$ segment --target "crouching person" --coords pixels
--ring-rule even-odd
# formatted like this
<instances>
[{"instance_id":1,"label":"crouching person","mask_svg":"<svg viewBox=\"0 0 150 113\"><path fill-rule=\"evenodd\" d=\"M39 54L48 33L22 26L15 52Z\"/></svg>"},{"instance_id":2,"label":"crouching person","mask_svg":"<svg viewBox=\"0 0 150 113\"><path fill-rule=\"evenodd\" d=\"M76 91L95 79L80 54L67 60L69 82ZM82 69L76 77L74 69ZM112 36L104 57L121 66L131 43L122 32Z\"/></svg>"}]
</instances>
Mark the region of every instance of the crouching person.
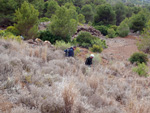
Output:
<instances>
[{"instance_id":1,"label":"crouching person","mask_svg":"<svg viewBox=\"0 0 150 113\"><path fill-rule=\"evenodd\" d=\"M92 54L86 59L85 64L86 65L91 67L91 66L93 62L92 61L94 57L94 54Z\"/></svg>"},{"instance_id":2,"label":"crouching person","mask_svg":"<svg viewBox=\"0 0 150 113\"><path fill-rule=\"evenodd\" d=\"M74 57L74 50L77 48L75 47L71 47L69 48L65 50L64 50L66 58L67 57Z\"/></svg>"}]
</instances>

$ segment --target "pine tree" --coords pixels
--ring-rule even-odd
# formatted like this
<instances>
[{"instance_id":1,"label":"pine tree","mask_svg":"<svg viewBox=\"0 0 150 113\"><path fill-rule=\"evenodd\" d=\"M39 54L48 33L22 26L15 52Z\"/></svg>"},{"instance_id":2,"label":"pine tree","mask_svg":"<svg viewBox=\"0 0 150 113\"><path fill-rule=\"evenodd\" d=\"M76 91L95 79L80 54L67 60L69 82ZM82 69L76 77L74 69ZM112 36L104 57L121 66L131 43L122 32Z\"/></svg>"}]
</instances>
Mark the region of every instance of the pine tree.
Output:
<instances>
[{"instance_id":1,"label":"pine tree","mask_svg":"<svg viewBox=\"0 0 150 113\"><path fill-rule=\"evenodd\" d=\"M25 1L21 6L21 8L17 10L16 11L15 16L15 20L17 23L16 22L15 27L19 30L20 34L26 38L27 39L31 38L35 38L37 34L38 30L38 18L39 14L38 10L37 10L29 3Z\"/></svg>"}]
</instances>

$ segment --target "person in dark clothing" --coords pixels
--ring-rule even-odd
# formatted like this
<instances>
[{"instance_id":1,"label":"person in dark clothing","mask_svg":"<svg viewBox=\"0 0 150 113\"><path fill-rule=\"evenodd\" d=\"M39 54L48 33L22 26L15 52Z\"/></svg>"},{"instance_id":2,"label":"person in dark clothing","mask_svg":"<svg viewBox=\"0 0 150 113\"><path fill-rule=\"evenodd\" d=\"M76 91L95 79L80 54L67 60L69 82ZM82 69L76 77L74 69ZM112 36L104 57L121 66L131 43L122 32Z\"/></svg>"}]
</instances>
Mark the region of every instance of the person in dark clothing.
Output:
<instances>
[{"instance_id":1,"label":"person in dark clothing","mask_svg":"<svg viewBox=\"0 0 150 113\"><path fill-rule=\"evenodd\" d=\"M85 65L91 66L92 65L92 61L94 57L94 54L91 54L90 57L87 58L85 62Z\"/></svg>"},{"instance_id":2,"label":"person in dark clothing","mask_svg":"<svg viewBox=\"0 0 150 113\"><path fill-rule=\"evenodd\" d=\"M76 47L71 47L69 48L65 50L64 50L66 58L67 57L74 57L74 51Z\"/></svg>"}]
</instances>

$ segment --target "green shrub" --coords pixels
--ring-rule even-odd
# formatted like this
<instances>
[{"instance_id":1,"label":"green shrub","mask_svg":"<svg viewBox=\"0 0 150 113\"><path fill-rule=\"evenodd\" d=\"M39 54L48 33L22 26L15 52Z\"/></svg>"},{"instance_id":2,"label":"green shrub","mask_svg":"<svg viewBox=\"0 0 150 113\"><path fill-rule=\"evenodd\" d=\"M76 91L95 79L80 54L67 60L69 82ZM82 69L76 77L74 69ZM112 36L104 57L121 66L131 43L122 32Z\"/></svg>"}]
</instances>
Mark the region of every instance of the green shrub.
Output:
<instances>
[{"instance_id":1,"label":"green shrub","mask_svg":"<svg viewBox=\"0 0 150 113\"><path fill-rule=\"evenodd\" d=\"M93 47L90 48L90 51L95 52L99 52L100 54L103 50L102 46L98 45L95 45L94 43Z\"/></svg>"},{"instance_id":2,"label":"green shrub","mask_svg":"<svg viewBox=\"0 0 150 113\"><path fill-rule=\"evenodd\" d=\"M40 22L46 22L50 21L50 19L46 17L42 17L44 18L40 18Z\"/></svg>"},{"instance_id":3,"label":"green shrub","mask_svg":"<svg viewBox=\"0 0 150 113\"><path fill-rule=\"evenodd\" d=\"M79 54L80 52L80 48L78 46L74 51L75 56Z\"/></svg>"},{"instance_id":4,"label":"green shrub","mask_svg":"<svg viewBox=\"0 0 150 113\"><path fill-rule=\"evenodd\" d=\"M7 26L6 32L10 32L14 34L15 35L19 35L19 31L13 26L9 26L8 28Z\"/></svg>"},{"instance_id":5,"label":"green shrub","mask_svg":"<svg viewBox=\"0 0 150 113\"><path fill-rule=\"evenodd\" d=\"M4 36L5 32L4 30L0 30L0 36Z\"/></svg>"},{"instance_id":6,"label":"green shrub","mask_svg":"<svg viewBox=\"0 0 150 113\"><path fill-rule=\"evenodd\" d=\"M92 35L88 32L81 32L76 38L76 40L80 46L85 47L87 48L92 46Z\"/></svg>"},{"instance_id":7,"label":"green shrub","mask_svg":"<svg viewBox=\"0 0 150 113\"><path fill-rule=\"evenodd\" d=\"M118 28L117 31L119 36L123 37L127 36L130 30L129 31L129 27L126 23L122 22Z\"/></svg>"},{"instance_id":8,"label":"green shrub","mask_svg":"<svg viewBox=\"0 0 150 113\"><path fill-rule=\"evenodd\" d=\"M147 77L148 75L148 68L145 63L141 63L141 65L139 62L138 66L133 68L132 70L137 73L140 75L138 76L143 76Z\"/></svg>"},{"instance_id":9,"label":"green shrub","mask_svg":"<svg viewBox=\"0 0 150 113\"><path fill-rule=\"evenodd\" d=\"M63 38L59 36L55 36L51 34L53 33L49 33L51 32L47 30L43 31L40 31L39 33L39 37L37 37L44 41L47 40L51 42L53 45L56 41L57 40L62 40ZM70 37L66 38L67 39L63 41L68 42L70 38L68 38Z\"/></svg>"},{"instance_id":10,"label":"green shrub","mask_svg":"<svg viewBox=\"0 0 150 113\"><path fill-rule=\"evenodd\" d=\"M139 63L145 63L145 65L148 61L148 59L147 55L141 52L137 52L132 55L131 56L129 59L129 61L133 64L134 63L138 64Z\"/></svg>"},{"instance_id":11,"label":"green shrub","mask_svg":"<svg viewBox=\"0 0 150 113\"><path fill-rule=\"evenodd\" d=\"M114 38L116 33L114 30L115 29L109 28L111 29L108 29L107 33L108 31L108 37L110 38Z\"/></svg>"},{"instance_id":12,"label":"green shrub","mask_svg":"<svg viewBox=\"0 0 150 113\"><path fill-rule=\"evenodd\" d=\"M7 40L17 40L15 41L21 42L21 37L20 36L16 36L13 34L9 32L5 32L1 38Z\"/></svg>"},{"instance_id":13,"label":"green shrub","mask_svg":"<svg viewBox=\"0 0 150 113\"><path fill-rule=\"evenodd\" d=\"M113 30L117 31L118 26L115 25L111 25L110 28L115 29Z\"/></svg>"},{"instance_id":14,"label":"green shrub","mask_svg":"<svg viewBox=\"0 0 150 113\"><path fill-rule=\"evenodd\" d=\"M93 46L94 44L97 45L101 45L103 49L104 48L107 48L106 41L104 40L98 39L100 38L95 37L92 41Z\"/></svg>"},{"instance_id":15,"label":"green shrub","mask_svg":"<svg viewBox=\"0 0 150 113\"><path fill-rule=\"evenodd\" d=\"M99 45L103 48L106 48L107 46L105 41L100 39L100 38L93 36L88 32L82 32L76 37L76 41L79 45L80 46L87 48L92 47L95 43L95 45Z\"/></svg>"},{"instance_id":16,"label":"green shrub","mask_svg":"<svg viewBox=\"0 0 150 113\"><path fill-rule=\"evenodd\" d=\"M56 41L55 46L56 48L64 50L72 46L71 43L67 43L63 41Z\"/></svg>"},{"instance_id":17,"label":"green shrub","mask_svg":"<svg viewBox=\"0 0 150 113\"><path fill-rule=\"evenodd\" d=\"M103 25L99 26L95 26L95 29L99 30L105 37L108 33L107 30L108 32L108 27Z\"/></svg>"}]
</instances>

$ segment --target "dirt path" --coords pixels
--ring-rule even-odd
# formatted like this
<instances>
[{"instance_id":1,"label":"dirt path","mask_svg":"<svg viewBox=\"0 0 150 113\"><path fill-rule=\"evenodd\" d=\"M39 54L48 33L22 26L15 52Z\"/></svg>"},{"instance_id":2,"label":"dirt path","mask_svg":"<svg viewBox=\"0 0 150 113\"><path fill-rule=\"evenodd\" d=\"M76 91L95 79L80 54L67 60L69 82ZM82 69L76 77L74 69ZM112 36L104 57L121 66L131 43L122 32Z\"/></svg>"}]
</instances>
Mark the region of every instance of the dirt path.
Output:
<instances>
[{"instance_id":1,"label":"dirt path","mask_svg":"<svg viewBox=\"0 0 150 113\"><path fill-rule=\"evenodd\" d=\"M135 39L138 37L130 36L130 35L124 38L121 38L119 37L111 39L107 39L106 42L108 46L108 48L103 50L103 52L101 53L103 57L107 59L108 60L128 60L129 58L134 52L138 52L138 50L136 44L137 40Z\"/></svg>"}]
</instances>

